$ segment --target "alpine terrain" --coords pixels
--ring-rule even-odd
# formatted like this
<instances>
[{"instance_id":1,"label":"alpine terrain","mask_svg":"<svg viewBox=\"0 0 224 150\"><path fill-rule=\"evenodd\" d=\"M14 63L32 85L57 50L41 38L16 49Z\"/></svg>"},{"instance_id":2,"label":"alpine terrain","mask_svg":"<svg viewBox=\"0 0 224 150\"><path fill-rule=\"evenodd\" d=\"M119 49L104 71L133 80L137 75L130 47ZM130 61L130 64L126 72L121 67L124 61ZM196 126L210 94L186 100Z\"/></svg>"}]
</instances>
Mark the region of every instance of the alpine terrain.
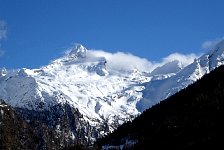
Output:
<instances>
[{"instance_id":1,"label":"alpine terrain","mask_svg":"<svg viewBox=\"0 0 224 150\"><path fill-rule=\"evenodd\" d=\"M127 122L120 126L117 130L101 139L96 142L98 149L129 149L133 150L162 149L188 150L197 149L223 149L223 136L224 132L223 125L224 125L222 120L224 112L224 66L222 65L204 76L193 84L155 105L145 111L139 116L132 121Z\"/></svg>"},{"instance_id":2,"label":"alpine terrain","mask_svg":"<svg viewBox=\"0 0 224 150\"><path fill-rule=\"evenodd\" d=\"M0 69L0 99L4 100L6 104L12 107L18 115L34 128L35 133L41 140L39 147L48 147L47 141L43 127L51 132L55 140L50 141L54 143L58 138L61 147L79 143L90 144L98 138L112 131L125 122L133 119L146 109L156 104L162 100L172 95L196 81L209 72L224 63L224 42L223 40L207 53L196 59L189 66L183 66L181 61L175 60L158 67L149 72L140 70L137 68L128 68L123 69L119 68L111 67L110 63L117 60L109 60L106 55L98 55L92 50L88 50L79 43L64 56L55 60L48 65L37 69L28 69L24 68L15 70Z\"/></svg>"}]
</instances>

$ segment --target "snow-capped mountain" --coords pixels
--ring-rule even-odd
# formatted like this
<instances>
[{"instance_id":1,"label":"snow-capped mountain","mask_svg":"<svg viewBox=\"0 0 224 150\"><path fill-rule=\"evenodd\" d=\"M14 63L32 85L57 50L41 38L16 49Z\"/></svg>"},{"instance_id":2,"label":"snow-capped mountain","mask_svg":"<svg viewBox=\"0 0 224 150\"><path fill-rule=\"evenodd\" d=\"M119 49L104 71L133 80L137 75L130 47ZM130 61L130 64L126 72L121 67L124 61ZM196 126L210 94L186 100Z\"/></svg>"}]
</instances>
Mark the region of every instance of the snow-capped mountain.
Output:
<instances>
[{"instance_id":1,"label":"snow-capped mountain","mask_svg":"<svg viewBox=\"0 0 224 150\"><path fill-rule=\"evenodd\" d=\"M99 128L106 124L109 130L101 129L97 130L101 135L113 130L125 121L132 119L137 115L149 107L170 96L194 82L205 74L208 73L216 67L224 64L224 42L223 40L210 51L194 61L191 65L184 67L180 61L174 60L156 68L150 72L140 70L127 67L126 69L115 69L109 66L107 56L97 55L91 50L88 50L79 43L66 55L39 69L28 69L24 68L19 70L9 71L5 69L0 70L0 99L5 100L7 104L15 108L23 109L28 111L43 112L51 112L52 107L68 105L72 108L77 110L82 116L85 126L87 122L92 127ZM96 135L89 135L93 138L96 138ZM87 133L85 128L83 134Z\"/></svg>"},{"instance_id":2,"label":"snow-capped mountain","mask_svg":"<svg viewBox=\"0 0 224 150\"><path fill-rule=\"evenodd\" d=\"M25 108L32 110L36 110L40 111L49 109L49 107L59 104L63 104L67 103L73 107L78 109L80 112L89 123L93 125L106 122L112 127L114 123L119 124L123 123L126 120L132 118L140 112L136 108L136 103L143 97L141 92L144 88L141 84L149 81L149 78L137 70L132 70L117 72L106 68L107 60L103 57L92 56L82 45L76 45L76 47L67 55L54 61L48 65L39 69L34 69L32 70L24 68L16 71L9 72L1 77L0 82L0 98L6 100L7 103L14 107Z\"/></svg>"}]
</instances>

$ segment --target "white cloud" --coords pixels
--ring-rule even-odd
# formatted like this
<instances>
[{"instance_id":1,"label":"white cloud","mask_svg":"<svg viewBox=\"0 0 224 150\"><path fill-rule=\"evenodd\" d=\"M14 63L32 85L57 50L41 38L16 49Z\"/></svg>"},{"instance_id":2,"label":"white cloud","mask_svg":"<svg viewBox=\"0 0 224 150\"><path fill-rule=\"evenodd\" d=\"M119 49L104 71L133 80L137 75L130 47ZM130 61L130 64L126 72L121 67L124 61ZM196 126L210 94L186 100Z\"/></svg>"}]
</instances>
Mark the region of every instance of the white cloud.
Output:
<instances>
[{"instance_id":1,"label":"white cloud","mask_svg":"<svg viewBox=\"0 0 224 150\"><path fill-rule=\"evenodd\" d=\"M119 52L113 53L107 52L103 50L99 50L91 49L86 53L88 59L93 59L94 61L97 57L98 58L102 57L106 59L107 63L106 65L108 69L116 71L128 71L128 72L132 70L137 69L140 71L145 72L151 72L156 68L164 65L169 62L178 61L180 62L182 67L185 67L190 64L193 63L194 59L200 57L200 55L197 55L193 53L189 54L187 54L173 53L157 61L150 61L145 58L142 58L134 55L130 53ZM70 48L63 52L67 55L69 55L69 54L73 48Z\"/></svg>"},{"instance_id":2,"label":"white cloud","mask_svg":"<svg viewBox=\"0 0 224 150\"><path fill-rule=\"evenodd\" d=\"M123 71L137 69L141 71L150 72L154 70L155 68L163 65L169 62L176 60L180 61L182 65L182 67L184 67L188 65L194 61L194 59L199 57L199 56L192 53L193 54L186 54L174 53L156 62L152 62L144 58L141 58L137 56L135 56L129 53L118 52L114 53L113 54L108 52L96 50L93 50L89 51L89 53L90 58L92 54L92 56L101 57L105 57L107 61L107 67L108 67L114 70L125 70Z\"/></svg>"},{"instance_id":3,"label":"white cloud","mask_svg":"<svg viewBox=\"0 0 224 150\"><path fill-rule=\"evenodd\" d=\"M0 58L3 54L4 56L5 51L2 49L1 44L2 40L5 39L6 39L7 32L6 23L5 21L1 21L0 19Z\"/></svg>"},{"instance_id":4,"label":"white cloud","mask_svg":"<svg viewBox=\"0 0 224 150\"><path fill-rule=\"evenodd\" d=\"M180 62L181 62L182 66L184 67L190 64L194 61L194 59L199 57L200 56L192 53L190 54L182 54L178 53L175 53L171 54L161 60L163 61L159 63L164 64L168 62L170 62L176 60Z\"/></svg>"},{"instance_id":5,"label":"white cloud","mask_svg":"<svg viewBox=\"0 0 224 150\"><path fill-rule=\"evenodd\" d=\"M206 42L202 43L202 48L206 50L210 50L211 49L222 40L224 39L224 38L217 38L213 40L204 41Z\"/></svg>"},{"instance_id":6,"label":"white cloud","mask_svg":"<svg viewBox=\"0 0 224 150\"><path fill-rule=\"evenodd\" d=\"M93 56L101 57L105 57L107 61L107 67L114 70L121 70L125 71L130 70L137 69L141 71L145 71L147 72L151 71L152 63L146 59L145 58L141 58L133 55L129 53L119 52L113 53L113 54L108 52L96 50L91 50L89 54Z\"/></svg>"}]
</instances>

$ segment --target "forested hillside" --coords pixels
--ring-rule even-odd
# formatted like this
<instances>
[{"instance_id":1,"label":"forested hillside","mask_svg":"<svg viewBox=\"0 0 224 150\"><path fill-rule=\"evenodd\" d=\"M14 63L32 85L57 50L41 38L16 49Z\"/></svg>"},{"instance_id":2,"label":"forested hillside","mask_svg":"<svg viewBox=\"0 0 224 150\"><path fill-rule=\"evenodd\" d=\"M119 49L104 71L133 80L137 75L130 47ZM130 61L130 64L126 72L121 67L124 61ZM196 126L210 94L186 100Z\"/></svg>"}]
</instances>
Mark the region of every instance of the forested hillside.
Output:
<instances>
[{"instance_id":1,"label":"forested hillside","mask_svg":"<svg viewBox=\"0 0 224 150\"><path fill-rule=\"evenodd\" d=\"M12 149L37 149L40 142L40 141L37 136L34 132L34 130L29 124L16 114L16 112L10 106L6 105L3 100L0 100L0 148L1 150Z\"/></svg>"},{"instance_id":2,"label":"forested hillside","mask_svg":"<svg viewBox=\"0 0 224 150\"><path fill-rule=\"evenodd\" d=\"M51 111L43 111L38 113L34 111L29 110L17 109L17 110L8 105L2 100L0 98L0 150L16 149L20 150L29 149L56 149L54 150L61 149L69 149L69 147L77 149L77 148L86 149L81 143L83 142L77 137L75 137L71 141L71 134L69 134L70 125L76 125L79 129L76 134L76 135L80 137L85 135L82 134L84 129L80 127L82 117L76 109L72 110L66 103L63 107L55 106ZM92 134L96 131L91 130L88 125L84 126L89 130L90 134ZM56 113L57 111L61 112L60 120ZM57 127L54 126L55 122L59 122ZM51 127L47 126L50 123ZM41 119L47 122L42 121L41 123ZM25 116L24 114L29 114ZM55 132L55 127L57 129ZM65 135L65 139L63 135Z\"/></svg>"},{"instance_id":3,"label":"forested hillside","mask_svg":"<svg viewBox=\"0 0 224 150\"><path fill-rule=\"evenodd\" d=\"M177 149L204 149L202 148L211 149L221 149L224 147L222 143L224 134L223 130L224 126L223 121L224 99L224 66L221 66L213 71L185 89L182 90L174 95L145 111L138 117L131 122L128 122L119 127L115 132L102 139L98 140L97 145L100 150L103 145L103 148L113 148L136 149Z\"/></svg>"}]
</instances>

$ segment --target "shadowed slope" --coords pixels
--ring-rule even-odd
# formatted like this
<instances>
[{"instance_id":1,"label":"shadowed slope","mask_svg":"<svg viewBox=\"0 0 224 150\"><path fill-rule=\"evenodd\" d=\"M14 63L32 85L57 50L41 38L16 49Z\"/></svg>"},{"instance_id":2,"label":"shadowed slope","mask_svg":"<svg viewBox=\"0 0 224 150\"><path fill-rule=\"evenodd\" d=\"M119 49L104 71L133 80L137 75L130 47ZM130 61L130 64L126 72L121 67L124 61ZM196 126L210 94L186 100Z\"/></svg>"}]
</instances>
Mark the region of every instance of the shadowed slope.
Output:
<instances>
[{"instance_id":1,"label":"shadowed slope","mask_svg":"<svg viewBox=\"0 0 224 150\"><path fill-rule=\"evenodd\" d=\"M223 145L221 142L223 138L223 123L224 97L224 66L221 66L190 86L147 110L141 115L131 122L125 123L114 132L103 139L98 141L98 146L107 145L104 147L121 147L128 149L128 147L134 149L159 149L163 148L170 149L168 148L177 149L192 149L196 148L200 149L205 148L215 149ZM134 141L138 144L127 144L127 141Z\"/></svg>"}]
</instances>

